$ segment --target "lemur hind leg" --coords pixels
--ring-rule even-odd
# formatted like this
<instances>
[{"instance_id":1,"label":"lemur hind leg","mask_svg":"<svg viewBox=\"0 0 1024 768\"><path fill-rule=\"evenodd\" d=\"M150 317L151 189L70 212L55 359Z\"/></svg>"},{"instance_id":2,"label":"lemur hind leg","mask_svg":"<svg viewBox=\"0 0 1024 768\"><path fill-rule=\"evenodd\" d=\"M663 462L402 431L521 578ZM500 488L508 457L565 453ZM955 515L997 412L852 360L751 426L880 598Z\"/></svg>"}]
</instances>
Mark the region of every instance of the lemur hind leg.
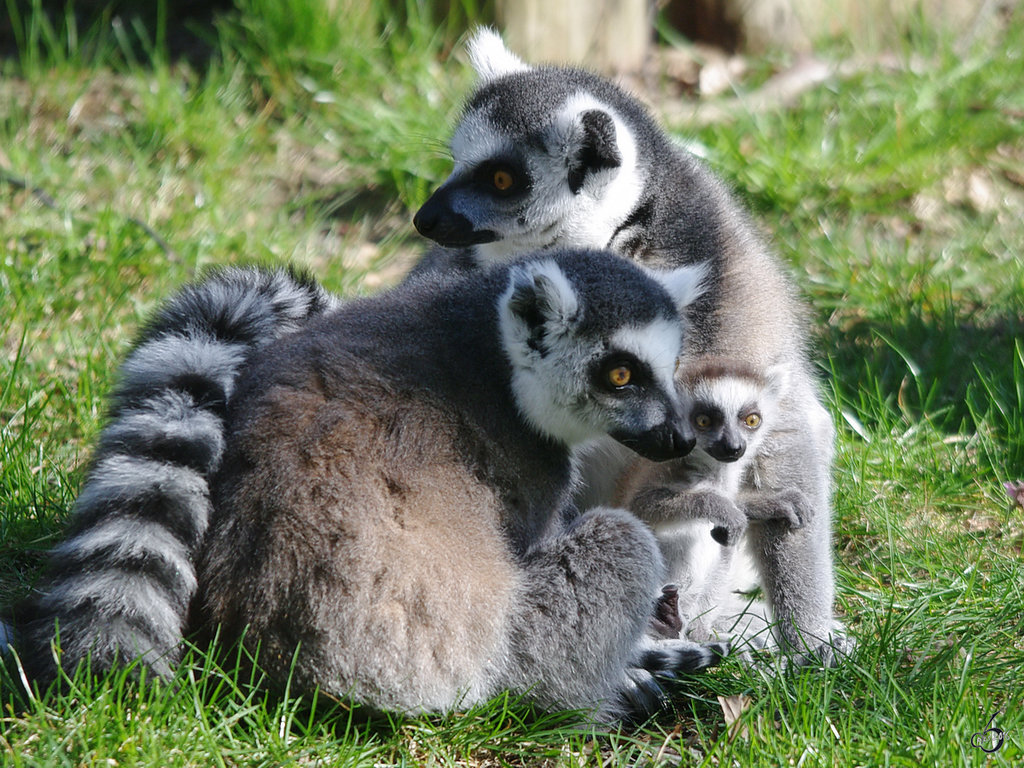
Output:
<instances>
[{"instance_id":1,"label":"lemur hind leg","mask_svg":"<svg viewBox=\"0 0 1024 768\"><path fill-rule=\"evenodd\" d=\"M853 641L846 637L842 625L833 618L834 582L831 546L831 479L829 474L835 433L831 420L824 408L810 392L790 394L804 403L804 408L789 407L788 412L795 417L803 414L803 419L772 432L758 456L756 470L760 493L780 492L796 488L807 504L792 506L793 515L802 518L800 527L793 525L791 520L751 520L748 533L765 596L773 613L775 641L798 664L822 663L831 667L852 650Z\"/></svg>"},{"instance_id":2,"label":"lemur hind leg","mask_svg":"<svg viewBox=\"0 0 1024 768\"><path fill-rule=\"evenodd\" d=\"M528 686L535 700L595 710L596 720L642 719L654 712L665 696L656 678L673 676L679 671L695 671L716 663L727 650L721 645L704 646L680 640L649 641L644 638L663 579L663 567L657 544L649 529L622 509L596 508L579 517L565 533L543 541L525 554L525 575L518 607L511 621L510 664L506 685L516 691Z\"/></svg>"}]
</instances>

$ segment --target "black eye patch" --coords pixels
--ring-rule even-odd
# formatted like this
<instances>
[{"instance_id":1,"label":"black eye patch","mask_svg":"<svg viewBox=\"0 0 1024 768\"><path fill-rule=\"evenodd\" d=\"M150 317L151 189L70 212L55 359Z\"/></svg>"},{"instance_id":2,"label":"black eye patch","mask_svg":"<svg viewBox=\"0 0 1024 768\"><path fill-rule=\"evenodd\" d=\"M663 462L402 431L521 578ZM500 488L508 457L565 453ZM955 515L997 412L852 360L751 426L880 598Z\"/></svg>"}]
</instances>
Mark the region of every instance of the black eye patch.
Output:
<instances>
[{"instance_id":1,"label":"black eye patch","mask_svg":"<svg viewBox=\"0 0 1024 768\"><path fill-rule=\"evenodd\" d=\"M714 405L700 402L694 405L691 415L691 421L697 429L704 431L712 429L719 430L724 422L725 416L721 409Z\"/></svg>"},{"instance_id":2,"label":"black eye patch","mask_svg":"<svg viewBox=\"0 0 1024 768\"><path fill-rule=\"evenodd\" d=\"M623 352L613 352L604 356L592 366L590 374L591 380L594 386L607 392L620 393L633 389L646 386L653 379L649 366L634 355Z\"/></svg>"},{"instance_id":3,"label":"black eye patch","mask_svg":"<svg viewBox=\"0 0 1024 768\"><path fill-rule=\"evenodd\" d=\"M475 185L481 193L488 194L498 197L512 197L524 194L531 188L532 182L523 165L513 160L495 160L481 163L473 173L473 180Z\"/></svg>"}]
</instances>

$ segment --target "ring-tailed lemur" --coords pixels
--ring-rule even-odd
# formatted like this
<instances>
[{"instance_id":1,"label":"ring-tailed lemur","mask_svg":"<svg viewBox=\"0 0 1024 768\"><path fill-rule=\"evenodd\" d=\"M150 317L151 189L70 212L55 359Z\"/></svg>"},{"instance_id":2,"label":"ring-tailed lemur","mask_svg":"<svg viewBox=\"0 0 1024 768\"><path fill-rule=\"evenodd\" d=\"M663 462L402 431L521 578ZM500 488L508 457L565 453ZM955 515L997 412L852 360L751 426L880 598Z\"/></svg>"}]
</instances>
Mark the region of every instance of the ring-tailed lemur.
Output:
<instances>
[{"instance_id":1,"label":"ring-tailed lemur","mask_svg":"<svg viewBox=\"0 0 1024 768\"><path fill-rule=\"evenodd\" d=\"M560 183L558 167L551 169L555 183L530 192L541 208L560 209L565 219L556 236L583 244L608 240L616 250L656 265L710 258L714 268L714 293L694 315L704 339L698 350L720 346L788 362L798 370L785 406L805 447L792 450L793 437L775 438L784 448L766 468L765 477L800 476L816 511L804 534L763 541L766 571L783 574L775 588L777 613L812 634L824 634L831 608L828 489L832 426L817 397L804 352L799 310L781 270L722 187L695 161L671 145L636 102L605 81L577 70L530 69L506 51L498 38L483 31L471 43L483 85L466 110L467 118L480 115L486 100L503 91L509 73L531 73L526 84L509 89L501 111L509 126L472 133L472 118L460 128L460 152L475 146L481 158L488 146L515 148L515 135L528 132L525 122L533 121L539 137L559 109L558 120L572 117L571 108L597 96L620 111L599 107L579 115L578 125L562 124L567 141ZM174 508L121 488L116 456L147 458L145 445L194 422L205 424L202 432L189 428L195 443L178 457L163 453L150 457L167 471L155 498L182 499L203 520L208 513L207 470L191 471L194 456L208 455L215 469L223 440L218 403L199 400L179 411L155 409L146 417L115 405L77 507L106 511L80 517L37 593L17 616L17 646L44 679L55 671L50 653L55 619L61 622L62 665L70 670L94 648L93 671L103 670L118 659L144 658L166 675L180 639L182 599L161 600L166 610L142 611L133 606L133 596L153 586L144 566L151 561L174 562L181 545L170 540L165 556L152 538L146 545L151 553L131 566L124 557L134 547L129 536L122 546L76 561L76 540L105 525L106 519L131 521L145 509L146 519L171 530ZM335 301L309 283L290 287L278 277L257 272L228 279L233 288L225 290L215 278L205 300L203 284L171 301L174 307L137 346L140 354L164 333L191 360L210 365L188 373L202 392L208 379L229 393L242 358L265 341L318 313ZM470 220L448 215L458 227L431 219L440 204L437 196L416 218L420 228L433 227L432 237L453 246L503 238L505 251L515 252L536 233L549 243L556 226L525 213L513 217L523 232L499 229L508 216L497 216L494 233L475 232ZM182 389L164 375L179 365L171 355L148 370L144 355L141 366L130 366L135 401L158 403ZM437 249L425 257L419 270L474 268L502 249ZM505 191L513 202L522 198L523 179L503 190L512 178L481 165L474 170L481 206ZM110 589L104 601L91 600L88 585L109 569L118 579L97 582ZM134 430L141 453L119 451L117 436ZM592 481L592 496L607 499L612 489ZM190 568L184 567L183 598L191 591ZM742 344L744 332L753 323L750 346ZM637 155L635 137L643 138L644 153ZM615 469L602 472L614 487ZM467 155L459 163L465 169L472 158Z\"/></svg>"},{"instance_id":2,"label":"ring-tailed lemur","mask_svg":"<svg viewBox=\"0 0 1024 768\"><path fill-rule=\"evenodd\" d=\"M194 560L210 514L208 481L220 464L224 443L223 419L241 367L252 351L336 308L339 303L310 279L286 270L234 268L223 270L178 293L145 328L121 368L108 419L74 510L66 539L51 551L46 573L34 593L10 612L13 641L29 678L44 686L56 676L58 665L70 674L89 655L94 673L137 657L159 675L169 676L178 657L189 604L196 587Z\"/></svg>"},{"instance_id":3,"label":"ring-tailed lemur","mask_svg":"<svg viewBox=\"0 0 1024 768\"><path fill-rule=\"evenodd\" d=\"M705 359L679 373L677 380L690 399L689 417L698 442L689 456L657 465L637 458L621 477L612 504L629 509L653 528L666 561L669 580L677 586L675 606L681 621L681 631L692 640L735 635L739 626L747 632L768 627L765 619L752 624L758 612L733 595L737 591L748 591L752 585L749 564L742 549L750 520L754 525L783 524L796 528L802 526L807 507L801 493L794 489L777 493L750 489L751 482L744 483L745 474L756 469L754 462L762 438L778 419L778 399L785 385L785 371L775 370L762 373L736 361Z\"/></svg>"},{"instance_id":4,"label":"ring-tailed lemur","mask_svg":"<svg viewBox=\"0 0 1024 768\"><path fill-rule=\"evenodd\" d=\"M767 491L799 490L809 503L803 527L780 531L762 526L750 534L776 623L774 629L781 647L801 661L821 659L828 663L850 644L833 618L834 580L831 549L831 468L835 427L819 398L818 385L808 353L805 309L786 271L727 189L701 162L672 142L636 100L605 79L574 68L530 67L509 52L495 32L483 29L470 40L470 56L481 80L466 104L452 140L453 172L417 213L413 221L420 232L443 247L430 252L419 269L463 269L498 261L527 250L566 246L605 247L651 267L701 263L710 264L709 290L689 310L692 356L728 356L762 369L785 368L788 384L781 397L778 422L763 439L755 476ZM585 471L588 481L587 504L608 501L618 476L630 459L619 450L598 451Z\"/></svg>"},{"instance_id":5,"label":"ring-tailed lemur","mask_svg":"<svg viewBox=\"0 0 1024 768\"><path fill-rule=\"evenodd\" d=\"M225 458L214 487L214 510L199 567L198 621L225 641L241 641L274 682L304 691L315 687L373 707L404 712L449 710L511 689L547 708L596 708L598 720L648 714L660 697L654 674L707 667L726 647L645 639L645 631L664 573L650 529L623 510L593 509L563 526L574 480L572 446L607 433L651 459L684 455L694 445L672 378L684 335L676 309L693 299L701 270L677 269L669 283L607 252L571 251L494 267L468 276L428 275L371 298L358 299L263 350L243 376L230 406Z\"/></svg>"}]
</instances>

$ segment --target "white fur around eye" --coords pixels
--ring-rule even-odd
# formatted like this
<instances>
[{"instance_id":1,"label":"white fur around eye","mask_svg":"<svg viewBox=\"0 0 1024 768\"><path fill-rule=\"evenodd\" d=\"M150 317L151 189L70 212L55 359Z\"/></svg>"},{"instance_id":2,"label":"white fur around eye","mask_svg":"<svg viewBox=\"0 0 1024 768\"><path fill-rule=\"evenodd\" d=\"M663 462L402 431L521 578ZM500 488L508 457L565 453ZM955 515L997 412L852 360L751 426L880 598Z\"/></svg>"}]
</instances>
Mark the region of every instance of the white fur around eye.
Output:
<instances>
[{"instance_id":1,"label":"white fur around eye","mask_svg":"<svg viewBox=\"0 0 1024 768\"><path fill-rule=\"evenodd\" d=\"M451 149L454 162L452 177L469 172L483 162L513 154L514 144L491 123L483 113L477 112L466 115L459 124L451 141Z\"/></svg>"},{"instance_id":2,"label":"white fur around eye","mask_svg":"<svg viewBox=\"0 0 1024 768\"><path fill-rule=\"evenodd\" d=\"M752 380L737 376L720 376L718 377L698 380L690 392L697 400L713 403L733 418L738 418L742 411L756 404L760 410L763 419L766 411L770 410L774 399L772 391Z\"/></svg>"},{"instance_id":3,"label":"white fur around eye","mask_svg":"<svg viewBox=\"0 0 1024 768\"><path fill-rule=\"evenodd\" d=\"M626 327L618 330L612 337L612 349L628 352L649 365L659 385L667 391L675 391L675 386L673 377L682 343L682 329L678 322L660 319L645 325Z\"/></svg>"}]
</instances>

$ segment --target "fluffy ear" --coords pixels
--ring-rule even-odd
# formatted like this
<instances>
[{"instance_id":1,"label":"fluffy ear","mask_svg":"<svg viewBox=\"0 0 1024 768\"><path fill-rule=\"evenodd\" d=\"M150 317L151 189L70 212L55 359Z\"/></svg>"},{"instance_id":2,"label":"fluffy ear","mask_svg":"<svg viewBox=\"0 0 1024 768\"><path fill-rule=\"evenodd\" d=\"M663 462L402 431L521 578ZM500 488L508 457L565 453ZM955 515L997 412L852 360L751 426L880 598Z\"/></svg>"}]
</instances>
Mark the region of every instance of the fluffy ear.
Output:
<instances>
[{"instance_id":1,"label":"fluffy ear","mask_svg":"<svg viewBox=\"0 0 1024 768\"><path fill-rule=\"evenodd\" d=\"M546 260L515 266L510 273L510 282L504 301L507 323L515 341L526 344L530 349L543 355L547 352L546 339L557 338L567 333L577 321L579 309L578 297L569 280L553 261Z\"/></svg>"},{"instance_id":2,"label":"fluffy ear","mask_svg":"<svg viewBox=\"0 0 1024 768\"><path fill-rule=\"evenodd\" d=\"M768 387L776 398L780 397L786 392L789 387L792 373L789 366L785 364L780 364L769 367L765 373L765 377L768 382Z\"/></svg>"},{"instance_id":3,"label":"fluffy ear","mask_svg":"<svg viewBox=\"0 0 1024 768\"><path fill-rule=\"evenodd\" d=\"M703 294L706 288L705 281L708 275L709 267L705 262L701 264L685 266L668 271L660 270L653 273L666 289L672 297L680 315L685 317L688 307Z\"/></svg>"},{"instance_id":4,"label":"fluffy ear","mask_svg":"<svg viewBox=\"0 0 1024 768\"><path fill-rule=\"evenodd\" d=\"M467 48L471 64L478 76L480 85L504 76L530 69L520 58L508 50L499 34L491 27L481 27L468 39Z\"/></svg>"},{"instance_id":5,"label":"fluffy ear","mask_svg":"<svg viewBox=\"0 0 1024 768\"><path fill-rule=\"evenodd\" d=\"M579 125L575 133L570 151L568 179L571 191L576 194L582 186L588 173L600 170L619 167L622 163L622 157L617 144L615 122L613 117L608 112L598 109L591 109L581 113L579 117Z\"/></svg>"}]
</instances>

